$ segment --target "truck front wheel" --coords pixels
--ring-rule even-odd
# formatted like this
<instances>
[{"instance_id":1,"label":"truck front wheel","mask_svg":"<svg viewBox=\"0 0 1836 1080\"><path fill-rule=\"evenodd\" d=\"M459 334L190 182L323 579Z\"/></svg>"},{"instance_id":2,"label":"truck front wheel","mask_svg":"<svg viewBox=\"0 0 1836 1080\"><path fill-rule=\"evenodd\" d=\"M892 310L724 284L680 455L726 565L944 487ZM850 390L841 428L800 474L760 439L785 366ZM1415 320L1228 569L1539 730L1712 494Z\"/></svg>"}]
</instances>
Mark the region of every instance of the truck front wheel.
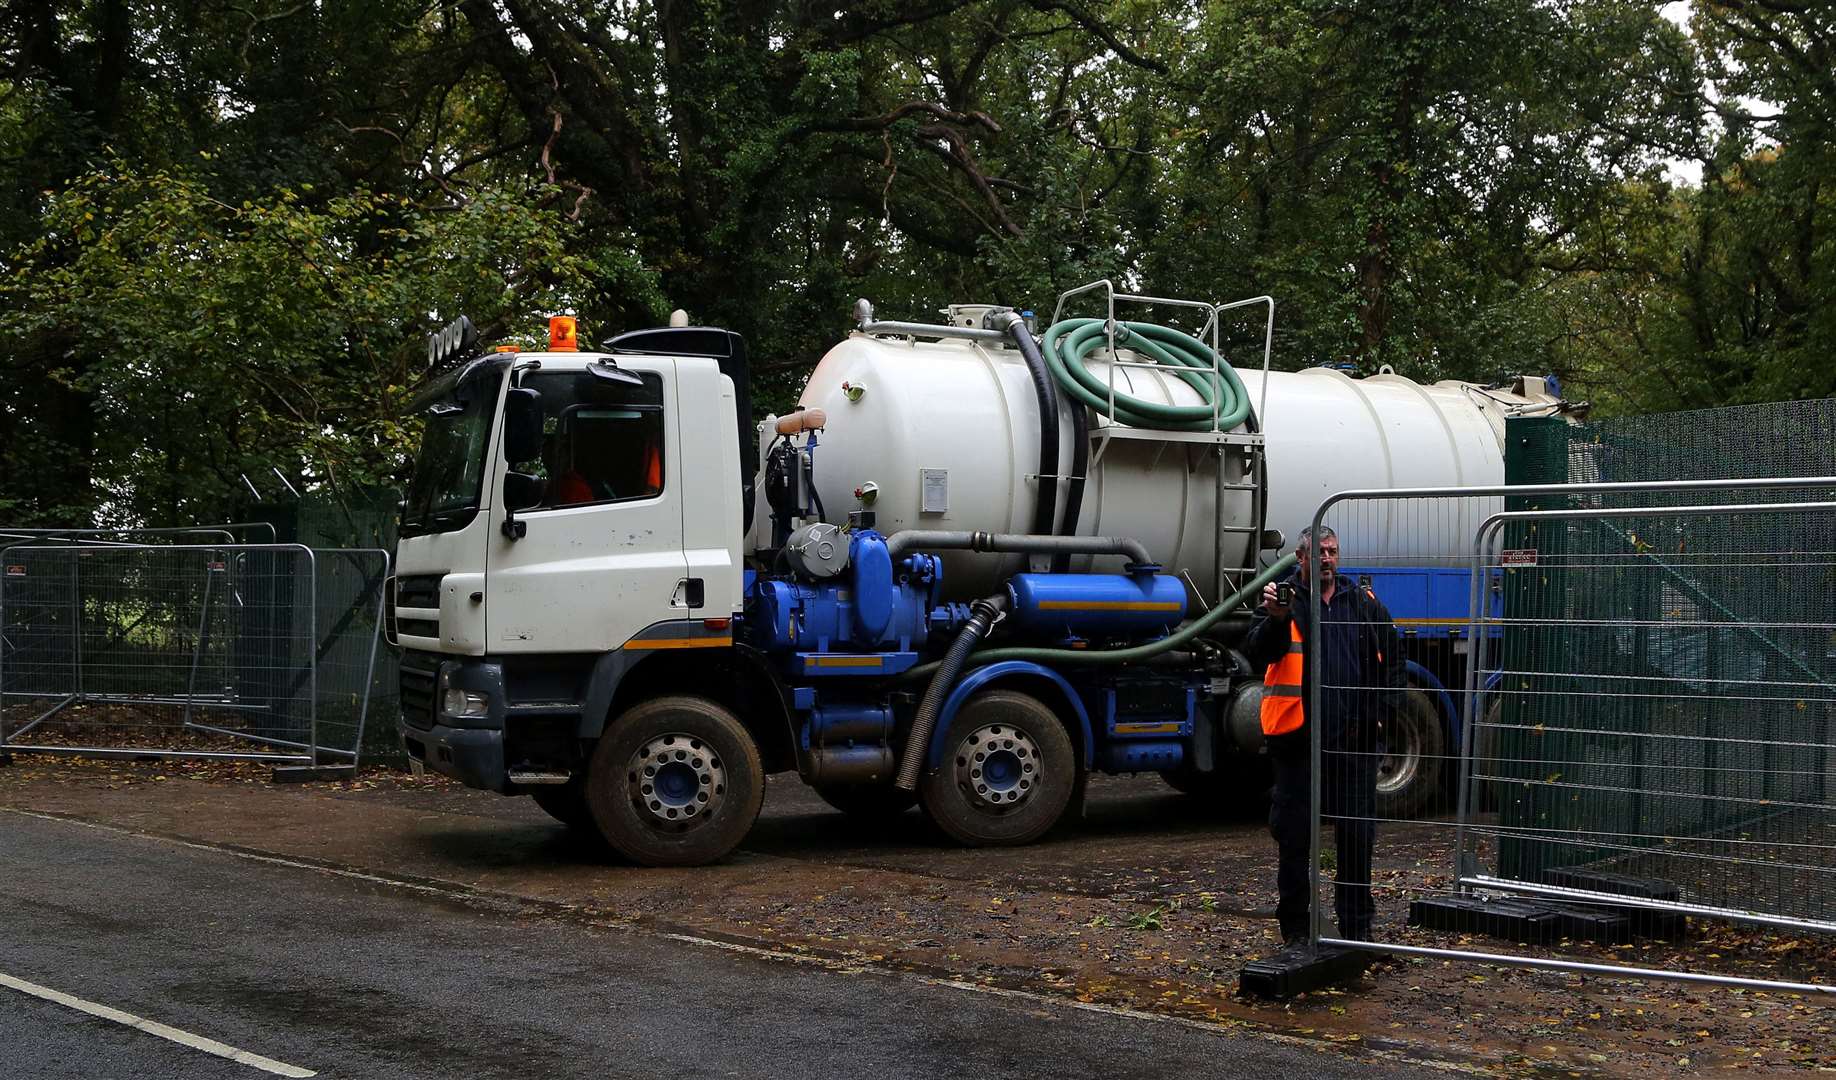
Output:
<instances>
[{"instance_id":1,"label":"truck front wheel","mask_svg":"<svg viewBox=\"0 0 1836 1080\"><path fill-rule=\"evenodd\" d=\"M1055 713L1037 699L1012 691L994 690L975 695L959 710L946 735L944 756L939 768L922 778L919 800L926 814L948 835L967 846L1008 846L1029 843L1048 831L1063 815L1077 782L1077 765L1070 738Z\"/></svg>"},{"instance_id":2,"label":"truck front wheel","mask_svg":"<svg viewBox=\"0 0 1836 1080\"><path fill-rule=\"evenodd\" d=\"M556 820L571 829L591 832L596 829L587 800L585 777L577 776L564 785L547 785L530 787L528 792L538 806Z\"/></svg>"},{"instance_id":3,"label":"truck front wheel","mask_svg":"<svg viewBox=\"0 0 1836 1080\"><path fill-rule=\"evenodd\" d=\"M642 703L613 720L592 753L586 800L600 832L611 847L640 865L685 866L713 863L728 854L748 833L761 810L765 777L759 753L751 736L728 709L707 700L689 697L666 697Z\"/></svg>"}]
</instances>

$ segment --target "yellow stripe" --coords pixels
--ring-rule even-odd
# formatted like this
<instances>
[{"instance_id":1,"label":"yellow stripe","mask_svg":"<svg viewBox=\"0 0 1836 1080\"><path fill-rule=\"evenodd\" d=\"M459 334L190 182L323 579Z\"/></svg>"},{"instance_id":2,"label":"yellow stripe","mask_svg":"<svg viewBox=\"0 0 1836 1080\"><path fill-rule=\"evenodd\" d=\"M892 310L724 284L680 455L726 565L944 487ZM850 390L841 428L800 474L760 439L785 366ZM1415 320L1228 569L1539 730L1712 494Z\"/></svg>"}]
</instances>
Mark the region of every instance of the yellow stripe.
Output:
<instances>
[{"instance_id":1,"label":"yellow stripe","mask_svg":"<svg viewBox=\"0 0 1836 1080\"><path fill-rule=\"evenodd\" d=\"M1133 611L1176 612L1182 609L1182 605L1176 602L1125 601L1091 601L1047 600L1040 602L1037 606L1039 610L1102 611Z\"/></svg>"},{"instance_id":2,"label":"yellow stripe","mask_svg":"<svg viewBox=\"0 0 1836 1080\"><path fill-rule=\"evenodd\" d=\"M684 638L632 640L625 644L624 649L631 650L674 649L724 647L732 645L731 635L726 637Z\"/></svg>"},{"instance_id":3,"label":"yellow stripe","mask_svg":"<svg viewBox=\"0 0 1836 1080\"><path fill-rule=\"evenodd\" d=\"M812 657L806 659L806 666L833 667L878 667L883 665L883 658L875 656L853 656L841 655Z\"/></svg>"},{"instance_id":4,"label":"yellow stripe","mask_svg":"<svg viewBox=\"0 0 1836 1080\"><path fill-rule=\"evenodd\" d=\"M1463 626L1470 624L1470 619L1465 618L1451 619L1419 618L1397 618L1392 621L1399 625L1430 625Z\"/></svg>"},{"instance_id":5,"label":"yellow stripe","mask_svg":"<svg viewBox=\"0 0 1836 1080\"><path fill-rule=\"evenodd\" d=\"M1124 723L1115 725L1114 731L1119 734L1125 733L1134 734L1163 733L1174 733L1180 730L1181 724L1175 723Z\"/></svg>"}]
</instances>

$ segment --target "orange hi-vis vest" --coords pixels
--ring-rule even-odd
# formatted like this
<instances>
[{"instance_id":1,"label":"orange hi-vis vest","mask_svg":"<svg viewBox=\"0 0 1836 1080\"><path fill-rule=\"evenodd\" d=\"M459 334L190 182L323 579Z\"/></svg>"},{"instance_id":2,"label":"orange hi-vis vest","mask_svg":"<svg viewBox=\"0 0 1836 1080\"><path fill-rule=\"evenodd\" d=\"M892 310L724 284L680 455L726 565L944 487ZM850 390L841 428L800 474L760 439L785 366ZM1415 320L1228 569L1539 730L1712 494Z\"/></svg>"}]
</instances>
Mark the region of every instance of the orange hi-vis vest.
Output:
<instances>
[{"instance_id":1,"label":"orange hi-vis vest","mask_svg":"<svg viewBox=\"0 0 1836 1080\"><path fill-rule=\"evenodd\" d=\"M1304 720L1303 697L1303 670L1305 646L1296 621L1289 621L1290 647L1278 662L1270 665L1265 674L1263 694L1260 706L1260 723L1265 736L1281 735L1300 730ZM1375 592L1365 585L1361 590L1369 600L1376 602ZM1380 649L1375 656L1380 665L1383 661L1383 654Z\"/></svg>"},{"instance_id":2,"label":"orange hi-vis vest","mask_svg":"<svg viewBox=\"0 0 1836 1080\"><path fill-rule=\"evenodd\" d=\"M1291 642L1288 650L1279 661L1269 666L1265 675L1260 708L1260 723L1265 736L1287 734L1301 729L1304 719L1302 694L1304 645L1297 623L1290 619L1289 625Z\"/></svg>"}]
</instances>

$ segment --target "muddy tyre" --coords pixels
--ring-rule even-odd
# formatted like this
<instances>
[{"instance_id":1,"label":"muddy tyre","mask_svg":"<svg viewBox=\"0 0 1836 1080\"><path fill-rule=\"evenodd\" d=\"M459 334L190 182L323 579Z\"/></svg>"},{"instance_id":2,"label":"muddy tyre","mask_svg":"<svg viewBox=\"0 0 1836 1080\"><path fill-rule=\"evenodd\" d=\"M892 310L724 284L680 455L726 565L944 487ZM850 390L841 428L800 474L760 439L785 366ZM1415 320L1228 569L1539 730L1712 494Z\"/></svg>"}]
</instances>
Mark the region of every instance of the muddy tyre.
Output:
<instances>
[{"instance_id":1,"label":"muddy tyre","mask_svg":"<svg viewBox=\"0 0 1836 1080\"><path fill-rule=\"evenodd\" d=\"M613 720L593 751L587 785L587 801L594 822L608 845L631 860L647 866L692 866L715 862L730 853L749 832L761 809L765 780L760 755L751 736L730 711L710 701L689 697L666 697L642 703Z\"/></svg>"},{"instance_id":2,"label":"muddy tyre","mask_svg":"<svg viewBox=\"0 0 1836 1080\"><path fill-rule=\"evenodd\" d=\"M1436 806L1441 801L1448 760L1445 733L1438 708L1427 692L1414 687L1404 692L1395 714L1383 721L1381 753L1377 767L1376 804L1378 818L1393 820L1414 817Z\"/></svg>"},{"instance_id":3,"label":"muddy tyre","mask_svg":"<svg viewBox=\"0 0 1836 1080\"><path fill-rule=\"evenodd\" d=\"M974 696L962 707L950 726L940 767L921 779L920 804L929 818L947 835L966 846L1011 846L1029 843L1045 833L1062 818L1078 782L1078 768L1071 740L1057 716L1036 698L1010 691L992 690Z\"/></svg>"},{"instance_id":4,"label":"muddy tyre","mask_svg":"<svg viewBox=\"0 0 1836 1080\"><path fill-rule=\"evenodd\" d=\"M596 826L587 802L585 776L577 776L564 785L550 785L530 786L528 793L539 807L553 818L572 829L588 832L596 832Z\"/></svg>"},{"instance_id":5,"label":"muddy tyre","mask_svg":"<svg viewBox=\"0 0 1836 1080\"><path fill-rule=\"evenodd\" d=\"M829 805L855 819L863 821L887 820L898 816L916 805L918 796L889 785L839 785L815 788L816 793Z\"/></svg>"},{"instance_id":6,"label":"muddy tyre","mask_svg":"<svg viewBox=\"0 0 1836 1080\"><path fill-rule=\"evenodd\" d=\"M1161 770L1159 774L1166 783L1179 793L1207 799L1216 795L1222 786L1220 774L1215 772L1207 773L1181 768L1182 769Z\"/></svg>"}]
</instances>

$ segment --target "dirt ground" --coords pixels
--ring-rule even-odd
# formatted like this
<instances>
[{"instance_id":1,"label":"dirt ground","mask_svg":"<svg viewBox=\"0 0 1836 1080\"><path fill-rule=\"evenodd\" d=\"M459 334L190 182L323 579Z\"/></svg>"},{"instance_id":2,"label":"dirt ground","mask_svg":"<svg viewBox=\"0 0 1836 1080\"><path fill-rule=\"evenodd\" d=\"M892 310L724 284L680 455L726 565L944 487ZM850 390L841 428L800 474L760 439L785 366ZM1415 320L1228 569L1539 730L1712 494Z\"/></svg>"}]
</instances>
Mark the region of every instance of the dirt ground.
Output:
<instances>
[{"instance_id":1,"label":"dirt ground","mask_svg":"<svg viewBox=\"0 0 1836 1080\"><path fill-rule=\"evenodd\" d=\"M124 762L21 755L0 773L0 805L417 882L523 912L669 930L1317 1040L1348 1054L1398 1056L1491 1075L1630 1075L1726 1070L1760 1072L1836 1071L1836 997L1624 980L1420 958L1380 960L1356 983L1278 1004L1238 996L1237 973L1245 962L1275 950L1272 848L1261 822L1251 812L1217 813L1146 778L1093 780L1085 815L1031 848L969 851L944 845L915 811L881 826L861 825L828 808L791 776L773 777L764 814L741 851L720 866L661 871L627 866L548 819L532 802L470 791L442 779L371 768L354 781L276 786L265 766L212 762ZM1684 941L1611 947L1564 943L1547 954L1649 968L1708 970L1818 983L1836 982L1836 941L1698 922ZM1425 823L1379 835L1377 885L1420 882L1446 864L1446 828ZM1406 902L1392 891L1379 893L1380 940L1523 953L1524 949L1487 939L1435 935L1406 927Z\"/></svg>"}]
</instances>

